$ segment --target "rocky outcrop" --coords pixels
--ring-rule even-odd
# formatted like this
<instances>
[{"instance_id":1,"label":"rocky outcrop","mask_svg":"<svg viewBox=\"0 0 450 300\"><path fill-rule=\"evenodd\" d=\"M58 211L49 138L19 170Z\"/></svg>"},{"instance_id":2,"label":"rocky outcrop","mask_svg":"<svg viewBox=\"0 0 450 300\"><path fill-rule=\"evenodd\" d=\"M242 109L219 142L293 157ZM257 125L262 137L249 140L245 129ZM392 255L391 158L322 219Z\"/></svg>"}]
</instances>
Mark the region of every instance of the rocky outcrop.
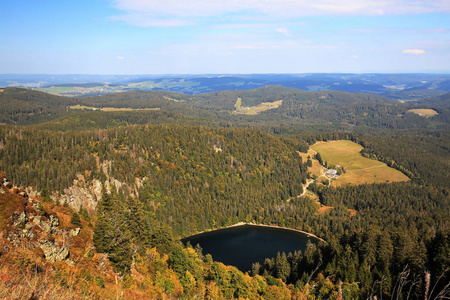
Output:
<instances>
[{"instance_id":1,"label":"rocky outcrop","mask_svg":"<svg viewBox=\"0 0 450 300\"><path fill-rule=\"evenodd\" d=\"M87 180L86 181L84 176L78 173L77 179L73 181L73 185L65 189L63 195L54 194L52 197L53 202L66 203L73 209L78 210L82 207L90 213L94 212L99 201L102 199L103 186L108 193L113 189L124 192L132 197L138 196L138 189L143 186L143 183L147 178L135 178L134 185L131 186L126 183L108 176L106 181L103 184L99 179ZM107 170L111 167L109 163L103 165L103 169Z\"/></svg>"},{"instance_id":2,"label":"rocky outcrop","mask_svg":"<svg viewBox=\"0 0 450 300\"><path fill-rule=\"evenodd\" d=\"M56 244L52 241L46 240L41 240L40 242L41 246L40 247L44 253L45 258L50 261L52 262L59 261L66 259L69 255L69 251L67 247L64 244L60 246Z\"/></svg>"},{"instance_id":3,"label":"rocky outcrop","mask_svg":"<svg viewBox=\"0 0 450 300\"><path fill-rule=\"evenodd\" d=\"M35 216L32 221L35 224L41 228L44 232L54 234L52 233L57 233L58 228L59 224L59 220L55 215L51 215L47 218L40 216Z\"/></svg>"},{"instance_id":4,"label":"rocky outcrop","mask_svg":"<svg viewBox=\"0 0 450 300\"><path fill-rule=\"evenodd\" d=\"M13 226L19 227L23 227L27 223L28 219L25 211L21 211L21 212L16 213L12 215L13 222Z\"/></svg>"},{"instance_id":5,"label":"rocky outcrop","mask_svg":"<svg viewBox=\"0 0 450 300\"><path fill-rule=\"evenodd\" d=\"M6 177L3 177L2 180L2 184L4 188L8 189L12 189L13 187L13 186Z\"/></svg>"},{"instance_id":6,"label":"rocky outcrop","mask_svg":"<svg viewBox=\"0 0 450 300\"><path fill-rule=\"evenodd\" d=\"M40 197L34 196L30 196L23 190L14 186L9 182L4 173L0 173L0 188L3 192L0 196L0 203L2 208L7 208L7 211L2 211L3 215L3 219L7 220L9 215L10 221L6 224L0 224L3 230L0 234L0 238L4 237L6 239L0 241L0 245L5 242L11 246L24 248L33 251L41 249L46 259L51 262L63 260L69 257L70 253L66 242L79 234L81 229L68 226L61 228L61 222L57 215L57 213L50 209L46 209L40 201Z\"/></svg>"},{"instance_id":7,"label":"rocky outcrop","mask_svg":"<svg viewBox=\"0 0 450 300\"><path fill-rule=\"evenodd\" d=\"M81 206L89 211L95 211L98 202L101 198L101 191L99 197L95 192L95 186L89 186L85 187L77 181L75 179L74 185L68 188L64 189L64 195L54 196L55 202L59 197L58 201L61 203L66 203L75 210L79 210ZM95 180L94 183L97 184L97 180Z\"/></svg>"}]
</instances>

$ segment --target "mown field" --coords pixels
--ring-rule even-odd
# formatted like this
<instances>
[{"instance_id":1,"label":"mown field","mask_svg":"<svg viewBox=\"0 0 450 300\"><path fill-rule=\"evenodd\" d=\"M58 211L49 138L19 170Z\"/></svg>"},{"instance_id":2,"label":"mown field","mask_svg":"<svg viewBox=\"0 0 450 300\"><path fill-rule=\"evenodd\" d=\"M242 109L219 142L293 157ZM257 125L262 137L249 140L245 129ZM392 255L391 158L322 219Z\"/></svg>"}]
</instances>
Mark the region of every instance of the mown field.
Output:
<instances>
[{"instance_id":1,"label":"mown field","mask_svg":"<svg viewBox=\"0 0 450 300\"><path fill-rule=\"evenodd\" d=\"M256 106L244 107L242 105L242 99L238 98L235 104L236 111L234 113L238 114L255 115L259 114L261 112L276 108L277 108L282 105L283 100L280 100L272 102L263 102Z\"/></svg>"},{"instance_id":2,"label":"mown field","mask_svg":"<svg viewBox=\"0 0 450 300\"><path fill-rule=\"evenodd\" d=\"M427 117L431 117L434 116L438 114L439 113L432 109L411 109L407 111L421 116Z\"/></svg>"},{"instance_id":3,"label":"mown field","mask_svg":"<svg viewBox=\"0 0 450 300\"><path fill-rule=\"evenodd\" d=\"M109 107L99 108L81 105L74 105L76 106L71 106L68 108L76 110L82 110L86 109L87 110L94 110L110 112L119 111L153 111L160 110L160 108L119 108Z\"/></svg>"},{"instance_id":4,"label":"mown field","mask_svg":"<svg viewBox=\"0 0 450 300\"><path fill-rule=\"evenodd\" d=\"M379 161L362 157L360 152L363 148L362 146L351 141L345 140L338 140L340 141L319 142L310 147L315 151L321 154L322 160L334 165L340 165L344 167L347 172L332 181L332 186L339 186L351 184L354 185L369 183L376 183L409 181L409 178L398 170L394 169Z\"/></svg>"}]
</instances>

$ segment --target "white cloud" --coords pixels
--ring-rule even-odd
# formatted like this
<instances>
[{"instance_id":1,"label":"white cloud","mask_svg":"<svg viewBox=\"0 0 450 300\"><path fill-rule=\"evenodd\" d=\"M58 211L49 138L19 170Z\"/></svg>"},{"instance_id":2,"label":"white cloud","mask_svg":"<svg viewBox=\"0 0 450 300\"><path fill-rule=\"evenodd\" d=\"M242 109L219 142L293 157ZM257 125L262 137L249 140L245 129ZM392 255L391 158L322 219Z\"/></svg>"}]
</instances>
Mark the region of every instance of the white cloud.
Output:
<instances>
[{"instance_id":1,"label":"white cloud","mask_svg":"<svg viewBox=\"0 0 450 300\"><path fill-rule=\"evenodd\" d=\"M116 59L122 60L126 58L122 56L118 56L117 55Z\"/></svg>"},{"instance_id":2,"label":"white cloud","mask_svg":"<svg viewBox=\"0 0 450 300\"><path fill-rule=\"evenodd\" d=\"M156 18L152 15L143 13L135 12L131 12L124 15L116 16L111 17L111 19L116 20L123 21L130 24L135 26L148 27L169 27L188 26L194 23L188 20L172 18Z\"/></svg>"},{"instance_id":3,"label":"white cloud","mask_svg":"<svg viewBox=\"0 0 450 300\"><path fill-rule=\"evenodd\" d=\"M235 49L255 49L255 46L251 45L238 45L233 47Z\"/></svg>"},{"instance_id":4,"label":"white cloud","mask_svg":"<svg viewBox=\"0 0 450 300\"><path fill-rule=\"evenodd\" d=\"M175 0L111 0L118 9L124 11L124 15L113 17L138 26L182 26L194 22L193 18L204 17L214 17L237 13L246 18L251 18L257 15L263 15L267 17L278 18L326 15L392 15L419 14L439 12L444 13L450 13L450 0L417 0L413 2L409 0L392 0L388 1L380 0L317 0L313 1L309 0L224 0L220 1L210 0L191 0L187 1Z\"/></svg>"},{"instance_id":5,"label":"white cloud","mask_svg":"<svg viewBox=\"0 0 450 300\"><path fill-rule=\"evenodd\" d=\"M418 55L426 53L426 51L425 50L415 49L409 49L401 51L406 54Z\"/></svg>"},{"instance_id":6,"label":"white cloud","mask_svg":"<svg viewBox=\"0 0 450 300\"><path fill-rule=\"evenodd\" d=\"M289 37L293 35L292 34L289 30L290 29L284 28L278 28L276 29L275 30L275 31Z\"/></svg>"}]
</instances>

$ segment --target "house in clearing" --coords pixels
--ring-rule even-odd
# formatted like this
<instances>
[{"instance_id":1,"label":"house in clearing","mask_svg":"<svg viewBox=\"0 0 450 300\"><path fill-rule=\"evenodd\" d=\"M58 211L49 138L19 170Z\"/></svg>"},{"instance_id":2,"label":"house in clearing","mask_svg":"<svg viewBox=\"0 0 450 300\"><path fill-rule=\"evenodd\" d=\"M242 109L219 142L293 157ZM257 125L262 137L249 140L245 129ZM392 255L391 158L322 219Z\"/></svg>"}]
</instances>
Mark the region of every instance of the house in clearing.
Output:
<instances>
[{"instance_id":1,"label":"house in clearing","mask_svg":"<svg viewBox=\"0 0 450 300\"><path fill-rule=\"evenodd\" d=\"M333 169L329 169L326 173L326 175L330 176L331 177L335 177L339 176L337 174L337 170Z\"/></svg>"}]
</instances>

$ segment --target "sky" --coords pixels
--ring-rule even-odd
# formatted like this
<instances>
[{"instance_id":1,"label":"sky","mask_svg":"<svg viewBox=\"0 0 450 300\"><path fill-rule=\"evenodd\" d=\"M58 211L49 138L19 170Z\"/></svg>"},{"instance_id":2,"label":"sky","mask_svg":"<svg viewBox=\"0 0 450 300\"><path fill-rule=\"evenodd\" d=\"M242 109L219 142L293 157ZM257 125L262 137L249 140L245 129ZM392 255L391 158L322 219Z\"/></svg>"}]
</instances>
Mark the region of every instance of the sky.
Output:
<instances>
[{"instance_id":1,"label":"sky","mask_svg":"<svg viewBox=\"0 0 450 300\"><path fill-rule=\"evenodd\" d=\"M0 21L0 74L239 74L262 73L411 73L415 72L450 73L450 0L38 0L3 0Z\"/></svg>"}]
</instances>

